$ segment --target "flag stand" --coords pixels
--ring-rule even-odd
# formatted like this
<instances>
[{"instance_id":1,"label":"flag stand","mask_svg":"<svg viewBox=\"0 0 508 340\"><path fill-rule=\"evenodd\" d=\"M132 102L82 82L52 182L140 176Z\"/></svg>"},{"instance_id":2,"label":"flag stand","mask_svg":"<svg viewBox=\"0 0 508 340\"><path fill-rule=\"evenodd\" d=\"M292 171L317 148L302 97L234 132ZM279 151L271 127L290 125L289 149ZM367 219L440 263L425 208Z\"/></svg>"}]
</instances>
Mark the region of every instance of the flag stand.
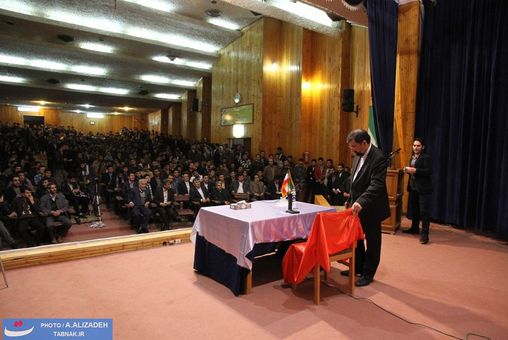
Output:
<instances>
[{"instance_id":1,"label":"flag stand","mask_svg":"<svg viewBox=\"0 0 508 340\"><path fill-rule=\"evenodd\" d=\"M292 209L293 198L295 193L293 190L292 192L288 193L287 197L288 203L288 210L285 212L292 214L299 214L300 212Z\"/></svg>"}]
</instances>

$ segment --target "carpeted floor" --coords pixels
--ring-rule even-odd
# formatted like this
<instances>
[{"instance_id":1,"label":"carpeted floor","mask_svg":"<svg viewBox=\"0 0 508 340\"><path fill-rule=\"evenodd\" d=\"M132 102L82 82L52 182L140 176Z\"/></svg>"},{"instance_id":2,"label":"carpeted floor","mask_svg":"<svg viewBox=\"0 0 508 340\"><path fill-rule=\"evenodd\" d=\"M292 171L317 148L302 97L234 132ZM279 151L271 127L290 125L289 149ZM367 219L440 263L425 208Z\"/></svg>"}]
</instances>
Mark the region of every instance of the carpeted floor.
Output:
<instances>
[{"instance_id":1,"label":"carpeted floor","mask_svg":"<svg viewBox=\"0 0 508 340\"><path fill-rule=\"evenodd\" d=\"M312 280L306 281L294 291L282 284L279 265L272 258L258 263L254 269L254 289L252 294L236 297L225 287L193 271L193 244L183 244L146 250L8 271L9 288L0 289L0 318L113 318L114 339L270 339L445 339L450 337L424 326L428 326L463 340L470 332L493 339L508 339L508 247L503 243L447 227L432 225L431 243L425 246L419 245L417 237L403 234L383 235L382 261L374 282L370 286L356 289L356 300L333 287L323 286L321 306L314 306L312 299ZM340 285L345 284L346 278L339 276L339 265L335 264L330 277ZM483 339L471 334L468 339Z\"/></svg>"}]
</instances>

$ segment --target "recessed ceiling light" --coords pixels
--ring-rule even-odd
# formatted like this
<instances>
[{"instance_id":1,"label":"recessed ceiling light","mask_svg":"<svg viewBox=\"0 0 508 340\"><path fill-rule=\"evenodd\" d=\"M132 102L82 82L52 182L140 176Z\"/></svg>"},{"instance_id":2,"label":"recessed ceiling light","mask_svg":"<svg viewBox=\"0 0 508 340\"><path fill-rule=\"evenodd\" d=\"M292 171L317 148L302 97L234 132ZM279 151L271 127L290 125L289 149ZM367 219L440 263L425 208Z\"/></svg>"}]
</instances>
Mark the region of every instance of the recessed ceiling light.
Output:
<instances>
[{"instance_id":1,"label":"recessed ceiling light","mask_svg":"<svg viewBox=\"0 0 508 340\"><path fill-rule=\"evenodd\" d=\"M153 95L155 96L153 97L164 99L180 99L181 97L181 95L176 94L162 93L158 93Z\"/></svg>"},{"instance_id":2,"label":"recessed ceiling light","mask_svg":"<svg viewBox=\"0 0 508 340\"><path fill-rule=\"evenodd\" d=\"M19 65L23 65L27 64L27 59L25 58L8 55L2 54L0 54L0 63L9 64Z\"/></svg>"},{"instance_id":3,"label":"recessed ceiling light","mask_svg":"<svg viewBox=\"0 0 508 340\"><path fill-rule=\"evenodd\" d=\"M294 2L285 0L272 0L270 4L271 5L280 9L298 16L315 22L329 27L333 27L333 22L328 16L325 12L317 8L298 1Z\"/></svg>"},{"instance_id":4,"label":"recessed ceiling light","mask_svg":"<svg viewBox=\"0 0 508 340\"><path fill-rule=\"evenodd\" d=\"M229 21L219 18L209 18L207 21L212 24L216 26L222 27L231 30L236 30L240 29L240 26L233 22Z\"/></svg>"},{"instance_id":5,"label":"recessed ceiling light","mask_svg":"<svg viewBox=\"0 0 508 340\"><path fill-rule=\"evenodd\" d=\"M90 91L88 92L96 91L97 88L94 86L82 84L69 83L64 85L65 87L70 89L82 91Z\"/></svg>"},{"instance_id":6,"label":"recessed ceiling light","mask_svg":"<svg viewBox=\"0 0 508 340\"><path fill-rule=\"evenodd\" d=\"M154 83L166 84L170 82L170 79L166 77L162 76L154 75L142 75L141 74L140 79L147 82Z\"/></svg>"},{"instance_id":7,"label":"recessed ceiling light","mask_svg":"<svg viewBox=\"0 0 508 340\"><path fill-rule=\"evenodd\" d=\"M104 18L98 17L84 16L69 12L58 10L49 10L45 12L45 17L52 20L69 23L74 25L83 26L104 31L119 33L121 33L124 27L118 22L114 21Z\"/></svg>"},{"instance_id":8,"label":"recessed ceiling light","mask_svg":"<svg viewBox=\"0 0 508 340\"><path fill-rule=\"evenodd\" d=\"M74 66L71 66L71 70L74 72L82 74L91 75L103 75L107 74L107 70L101 67L97 67L84 65L78 65Z\"/></svg>"},{"instance_id":9,"label":"recessed ceiling light","mask_svg":"<svg viewBox=\"0 0 508 340\"><path fill-rule=\"evenodd\" d=\"M211 69L212 67L212 65L208 63L199 62L195 62L189 61L191 62L186 62L186 66L192 67L200 69Z\"/></svg>"},{"instance_id":10,"label":"recessed ceiling light","mask_svg":"<svg viewBox=\"0 0 508 340\"><path fill-rule=\"evenodd\" d=\"M31 106L21 105L23 106L18 106L17 109L20 112L39 112L39 106Z\"/></svg>"},{"instance_id":11,"label":"recessed ceiling light","mask_svg":"<svg viewBox=\"0 0 508 340\"><path fill-rule=\"evenodd\" d=\"M87 114L87 118L93 118L100 119L104 118L104 114L100 112L88 112Z\"/></svg>"},{"instance_id":12,"label":"recessed ceiling light","mask_svg":"<svg viewBox=\"0 0 508 340\"><path fill-rule=\"evenodd\" d=\"M174 6L166 1L154 0L124 0L124 1L137 4L146 7L166 12L170 12L174 10Z\"/></svg>"},{"instance_id":13,"label":"recessed ceiling light","mask_svg":"<svg viewBox=\"0 0 508 340\"><path fill-rule=\"evenodd\" d=\"M109 87L101 87L97 89L99 90L97 91L110 94L124 95L128 93L129 93L129 91L128 89Z\"/></svg>"},{"instance_id":14,"label":"recessed ceiling light","mask_svg":"<svg viewBox=\"0 0 508 340\"><path fill-rule=\"evenodd\" d=\"M39 100L37 101L33 101L33 102L38 104L42 106L47 105L45 104L49 104L50 103L43 100Z\"/></svg>"},{"instance_id":15,"label":"recessed ceiling light","mask_svg":"<svg viewBox=\"0 0 508 340\"><path fill-rule=\"evenodd\" d=\"M195 81L181 80L172 80L171 83L175 85L178 85L186 87L193 87L197 84L196 83Z\"/></svg>"},{"instance_id":16,"label":"recessed ceiling light","mask_svg":"<svg viewBox=\"0 0 508 340\"><path fill-rule=\"evenodd\" d=\"M123 106L125 107L121 107L122 110L127 111L133 110L134 109L128 106Z\"/></svg>"},{"instance_id":17,"label":"recessed ceiling light","mask_svg":"<svg viewBox=\"0 0 508 340\"><path fill-rule=\"evenodd\" d=\"M20 83L22 83L26 82L26 79L21 77L13 76L0 75L0 82Z\"/></svg>"},{"instance_id":18,"label":"recessed ceiling light","mask_svg":"<svg viewBox=\"0 0 508 340\"><path fill-rule=\"evenodd\" d=\"M85 104L79 104L79 106L83 107L89 109L87 108L94 107L94 105L91 105L87 103Z\"/></svg>"},{"instance_id":19,"label":"recessed ceiling light","mask_svg":"<svg viewBox=\"0 0 508 340\"><path fill-rule=\"evenodd\" d=\"M61 63L48 60L40 59L30 60L30 65L34 67L52 70L63 70L67 69L67 65Z\"/></svg>"},{"instance_id":20,"label":"recessed ceiling light","mask_svg":"<svg viewBox=\"0 0 508 340\"><path fill-rule=\"evenodd\" d=\"M1 1L0 4L0 8L6 10L18 13L26 14L30 15L34 13L35 11L33 7L29 5L16 1Z\"/></svg>"},{"instance_id":21,"label":"recessed ceiling light","mask_svg":"<svg viewBox=\"0 0 508 340\"><path fill-rule=\"evenodd\" d=\"M113 53L116 49L112 46L107 45L98 43L90 42L82 42L78 44L80 48L95 51L106 53Z\"/></svg>"}]
</instances>

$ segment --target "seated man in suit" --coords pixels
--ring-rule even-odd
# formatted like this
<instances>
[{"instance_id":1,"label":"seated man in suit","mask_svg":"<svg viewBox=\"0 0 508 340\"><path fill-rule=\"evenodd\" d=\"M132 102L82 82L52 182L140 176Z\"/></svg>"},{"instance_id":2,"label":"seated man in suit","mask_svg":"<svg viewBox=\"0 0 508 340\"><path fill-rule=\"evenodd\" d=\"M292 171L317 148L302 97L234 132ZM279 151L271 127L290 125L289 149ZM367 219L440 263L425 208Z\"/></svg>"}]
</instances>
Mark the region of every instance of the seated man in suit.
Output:
<instances>
[{"instance_id":1,"label":"seated man in suit","mask_svg":"<svg viewBox=\"0 0 508 340\"><path fill-rule=\"evenodd\" d=\"M190 191L192 187L192 185L189 178L189 174L188 173L184 173L182 177L182 181L178 183L177 188L177 192L179 195L183 195L190 194Z\"/></svg>"},{"instance_id":2,"label":"seated man in suit","mask_svg":"<svg viewBox=\"0 0 508 340\"><path fill-rule=\"evenodd\" d=\"M40 203L40 207L44 216L47 216L46 221L46 225L49 232L52 243L59 243L63 242L63 238L67 235L68 231L72 225L67 213L69 207L69 203L63 194L57 191L56 184L50 183L48 188L49 192L45 195L41 197ZM57 229L54 224L58 221L63 224Z\"/></svg>"},{"instance_id":3,"label":"seated man in suit","mask_svg":"<svg viewBox=\"0 0 508 340\"><path fill-rule=\"evenodd\" d=\"M198 179L194 179L193 185L190 190L190 199L197 209L196 210L196 214L197 212L201 206L207 206L211 204L209 195L210 196L208 191L203 187L201 187L201 183Z\"/></svg>"},{"instance_id":4,"label":"seated man in suit","mask_svg":"<svg viewBox=\"0 0 508 340\"><path fill-rule=\"evenodd\" d=\"M170 229L170 223L176 221L176 212L174 206L174 192L171 187L172 183L172 174L167 179L163 180L163 184L159 187L157 189L155 193L154 202L156 205L157 212L158 212L163 223L161 230L166 230Z\"/></svg>"},{"instance_id":5,"label":"seated man in suit","mask_svg":"<svg viewBox=\"0 0 508 340\"><path fill-rule=\"evenodd\" d=\"M215 187L212 192L211 198L211 202L215 205L228 205L232 202L231 196L229 193L229 191L224 188L224 183L219 180L215 182Z\"/></svg>"},{"instance_id":6,"label":"seated man in suit","mask_svg":"<svg viewBox=\"0 0 508 340\"><path fill-rule=\"evenodd\" d=\"M147 180L143 178L139 180L138 185L131 190L128 195L128 204L132 209L132 217L138 233L149 233L148 227L151 214L150 205L152 198L147 188Z\"/></svg>"},{"instance_id":7,"label":"seated man in suit","mask_svg":"<svg viewBox=\"0 0 508 340\"><path fill-rule=\"evenodd\" d=\"M235 199L236 200L248 200L250 189L250 184L249 182L245 180L245 176L243 173L239 173L237 177L237 179L233 180L231 186L231 191L232 195ZM241 196L245 196L248 198L241 198Z\"/></svg>"},{"instance_id":8,"label":"seated man in suit","mask_svg":"<svg viewBox=\"0 0 508 340\"><path fill-rule=\"evenodd\" d=\"M38 245L41 241L44 231L44 226L40 219L41 211L30 190L23 187L21 190L21 196L15 198L12 205L13 208L16 213L18 220L18 231L26 245L30 247ZM34 236L31 231L36 231Z\"/></svg>"},{"instance_id":9,"label":"seated man in suit","mask_svg":"<svg viewBox=\"0 0 508 340\"><path fill-rule=\"evenodd\" d=\"M260 179L259 175L255 174L257 175L254 175L254 180L250 185L250 191L253 200L263 200L264 198L266 188L265 185Z\"/></svg>"}]
</instances>

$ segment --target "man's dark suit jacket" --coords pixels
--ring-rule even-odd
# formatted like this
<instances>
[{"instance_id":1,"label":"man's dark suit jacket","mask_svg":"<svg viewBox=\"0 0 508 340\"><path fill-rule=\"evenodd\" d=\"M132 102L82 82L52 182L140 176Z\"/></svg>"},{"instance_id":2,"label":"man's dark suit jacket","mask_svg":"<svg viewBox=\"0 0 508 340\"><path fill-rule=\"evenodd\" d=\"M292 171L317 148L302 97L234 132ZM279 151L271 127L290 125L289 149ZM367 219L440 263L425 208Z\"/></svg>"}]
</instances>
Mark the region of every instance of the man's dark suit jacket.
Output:
<instances>
[{"instance_id":1,"label":"man's dark suit jacket","mask_svg":"<svg viewBox=\"0 0 508 340\"><path fill-rule=\"evenodd\" d=\"M363 165L359 172L354 180L353 179L360 157L356 156L353 163L352 172L350 179L351 183L350 192L351 196L349 201L351 205L356 201L363 207L359 215L361 219L366 218L370 220L382 221L390 216L390 212L388 196L386 186L386 178L387 166L386 159L381 150L372 145Z\"/></svg>"},{"instance_id":2,"label":"man's dark suit jacket","mask_svg":"<svg viewBox=\"0 0 508 340\"><path fill-rule=\"evenodd\" d=\"M187 187L184 181L180 181L177 185L177 191L179 195L181 195L190 194L190 193L187 189ZM194 187L192 183L190 183L190 189L192 190L193 186Z\"/></svg>"},{"instance_id":3,"label":"man's dark suit jacket","mask_svg":"<svg viewBox=\"0 0 508 340\"><path fill-rule=\"evenodd\" d=\"M156 203L158 207L164 200L163 187L159 187L155 192L154 197L154 203ZM174 202L174 192L172 188L171 187L168 191L168 202Z\"/></svg>"},{"instance_id":4,"label":"man's dark suit jacket","mask_svg":"<svg viewBox=\"0 0 508 340\"><path fill-rule=\"evenodd\" d=\"M128 203L133 202L136 208L143 205L141 199L140 190L138 186L136 186L129 192L128 197ZM145 192L145 203L148 202L152 201L152 198L150 194L150 192L146 187Z\"/></svg>"},{"instance_id":5,"label":"man's dark suit jacket","mask_svg":"<svg viewBox=\"0 0 508 340\"><path fill-rule=\"evenodd\" d=\"M231 196L227 190L225 189L221 189L220 191L216 189L213 189L211 199L214 203L219 204L225 204L225 201L231 202L232 200Z\"/></svg>"},{"instance_id":6,"label":"man's dark suit jacket","mask_svg":"<svg viewBox=\"0 0 508 340\"><path fill-rule=\"evenodd\" d=\"M190 200L193 201L200 201L202 198L196 187L192 185L190 189ZM205 198L209 198L209 193L207 189L203 187L200 188L202 189L204 196L205 194Z\"/></svg>"},{"instance_id":7,"label":"man's dark suit jacket","mask_svg":"<svg viewBox=\"0 0 508 340\"><path fill-rule=\"evenodd\" d=\"M430 194L432 191L432 184L431 177L432 173L430 156L426 154L421 154L415 163L416 173L409 175L414 177L414 182L415 190L420 194ZM412 192L411 184L409 180L407 190ZM411 159L408 165L411 166Z\"/></svg>"}]
</instances>

